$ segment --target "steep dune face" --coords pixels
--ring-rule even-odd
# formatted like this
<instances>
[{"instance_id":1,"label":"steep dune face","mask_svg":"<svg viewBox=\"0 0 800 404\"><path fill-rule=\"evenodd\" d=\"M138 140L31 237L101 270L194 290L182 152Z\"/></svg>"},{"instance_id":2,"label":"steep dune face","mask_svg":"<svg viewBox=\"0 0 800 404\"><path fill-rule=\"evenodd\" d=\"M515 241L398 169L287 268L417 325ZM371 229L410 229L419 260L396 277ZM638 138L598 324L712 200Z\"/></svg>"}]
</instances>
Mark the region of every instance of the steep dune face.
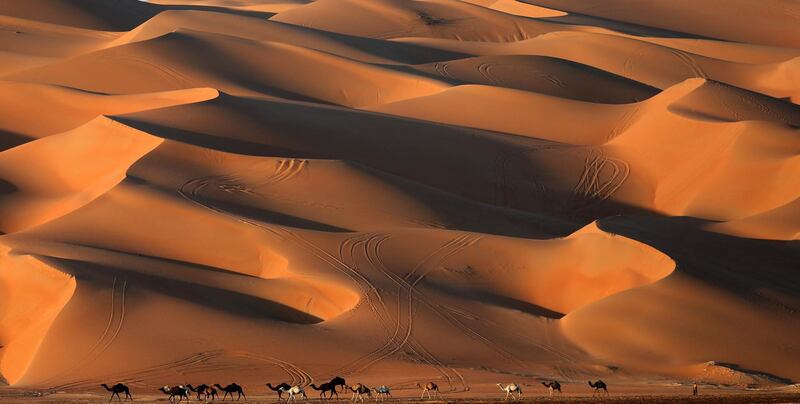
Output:
<instances>
[{"instance_id":1,"label":"steep dune face","mask_svg":"<svg viewBox=\"0 0 800 404\"><path fill-rule=\"evenodd\" d=\"M38 225L74 210L106 192L123 179L130 164L160 143L161 139L118 125L106 118L100 117L87 124L71 131L41 139L0 153L0 174L7 188L0 199L0 209L3 213L0 228L3 232L14 232ZM22 165L31 165L25 170L18 169ZM81 170L73 170L78 165Z\"/></svg>"},{"instance_id":2,"label":"steep dune face","mask_svg":"<svg viewBox=\"0 0 800 404\"><path fill-rule=\"evenodd\" d=\"M496 398L496 382L514 375L524 384L557 379L577 394L598 376L629 391L685 394L684 383L765 387L800 381L798 248L800 185L800 50L795 42L796 6L781 0L717 5L710 2L525 0L239 0L82 1L40 0L0 4L0 382L17 388L85 394L112 380L128 382L138 397L156 399L154 385L235 380L260 400L266 380L304 385L340 375L349 381L396 386L397 395L411 397L417 382L434 381L453 398Z\"/></svg>"},{"instance_id":3,"label":"steep dune face","mask_svg":"<svg viewBox=\"0 0 800 404\"><path fill-rule=\"evenodd\" d=\"M119 114L202 101L214 98L220 94L216 90L209 88L196 88L183 90L141 94L114 96L85 91L67 87L27 83L1 82L0 86L3 90L0 94L0 122L4 140L17 141L21 144L30 139L43 137L68 131L89 122L100 115ZM42 104L48 104L48 119L41 119L39 112ZM9 147L18 145L11 143L3 146Z\"/></svg>"},{"instance_id":4,"label":"steep dune face","mask_svg":"<svg viewBox=\"0 0 800 404\"><path fill-rule=\"evenodd\" d=\"M76 287L75 279L29 255L12 255L9 248L2 246L2 255L0 277L0 289L3 293L0 302L0 343L3 349L0 355L0 380L6 383L16 383L27 371L48 331L51 324L70 299Z\"/></svg>"}]
</instances>

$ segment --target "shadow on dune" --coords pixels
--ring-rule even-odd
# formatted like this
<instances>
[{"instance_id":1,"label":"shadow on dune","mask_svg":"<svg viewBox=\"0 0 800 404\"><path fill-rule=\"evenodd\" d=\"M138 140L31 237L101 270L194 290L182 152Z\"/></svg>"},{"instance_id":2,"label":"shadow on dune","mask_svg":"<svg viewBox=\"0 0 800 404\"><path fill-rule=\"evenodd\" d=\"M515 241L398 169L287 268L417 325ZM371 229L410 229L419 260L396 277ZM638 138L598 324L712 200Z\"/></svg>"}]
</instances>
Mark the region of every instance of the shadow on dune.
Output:
<instances>
[{"instance_id":1,"label":"shadow on dune","mask_svg":"<svg viewBox=\"0 0 800 404\"><path fill-rule=\"evenodd\" d=\"M506 296L499 295L486 291L478 289L464 289L455 287L449 284L428 279L425 284L437 291L451 295L461 299L467 299L491 306L495 306L518 311L528 314L543 317L554 319L559 319L565 316L563 313L557 312L538 305L516 299Z\"/></svg>"},{"instance_id":2,"label":"shadow on dune","mask_svg":"<svg viewBox=\"0 0 800 404\"><path fill-rule=\"evenodd\" d=\"M641 25L629 22L621 21L563 10L544 4L536 0L516 0L524 3L544 7L565 12L569 14L562 16L537 18L537 20L560 24L593 27L600 27L630 35L645 37L674 38L695 39L712 39L700 35L682 32Z\"/></svg>"},{"instance_id":3,"label":"shadow on dune","mask_svg":"<svg viewBox=\"0 0 800 404\"><path fill-rule=\"evenodd\" d=\"M80 281L95 281L115 276L121 276L137 286L168 296L188 301L239 316L250 317L256 319L270 318L279 321L301 324L312 324L321 323L323 319L276 302L221 287L214 287L180 279L162 277L157 275L144 273L126 269L116 268L85 261L51 257L37 256L42 261L76 277ZM214 268L216 272L233 277L243 277L247 275L228 273ZM267 282L269 281L247 276L249 282ZM181 262L181 266L186 266L208 268L203 266ZM163 258L152 258L159 260Z\"/></svg>"},{"instance_id":4,"label":"shadow on dune","mask_svg":"<svg viewBox=\"0 0 800 404\"><path fill-rule=\"evenodd\" d=\"M800 260L800 241L775 241L743 238L705 231L699 227L710 221L689 217L629 216L615 216L598 220L598 227L605 231L621 235L647 244L666 254L676 261L678 270L703 282L733 291L763 304L778 305L793 311L800 311L800 274L797 270L797 264ZM765 295L764 290L776 291L778 295Z\"/></svg>"}]
</instances>

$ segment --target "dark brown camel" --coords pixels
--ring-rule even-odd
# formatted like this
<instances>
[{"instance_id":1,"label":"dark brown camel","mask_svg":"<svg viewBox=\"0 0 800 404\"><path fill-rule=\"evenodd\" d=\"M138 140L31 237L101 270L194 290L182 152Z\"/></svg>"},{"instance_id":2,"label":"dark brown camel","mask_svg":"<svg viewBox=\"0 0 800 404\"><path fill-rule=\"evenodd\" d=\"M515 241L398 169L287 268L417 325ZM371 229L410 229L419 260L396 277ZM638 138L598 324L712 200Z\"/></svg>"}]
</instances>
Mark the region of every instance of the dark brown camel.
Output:
<instances>
[{"instance_id":1,"label":"dark brown camel","mask_svg":"<svg viewBox=\"0 0 800 404\"><path fill-rule=\"evenodd\" d=\"M269 389L277 392L279 400L283 399L282 398L282 393L287 392L292 388L289 384L285 383L281 383L276 386L273 387L270 383L266 383L266 385Z\"/></svg>"},{"instance_id":2,"label":"dark brown camel","mask_svg":"<svg viewBox=\"0 0 800 404\"><path fill-rule=\"evenodd\" d=\"M337 376L333 378L332 378L329 383L335 387L338 386L342 386L342 392L346 386L346 382L344 378Z\"/></svg>"},{"instance_id":3,"label":"dark brown camel","mask_svg":"<svg viewBox=\"0 0 800 404\"><path fill-rule=\"evenodd\" d=\"M427 393L429 398L433 398L432 393L433 391L437 397L439 395L439 391L438 386L435 382L430 382L423 386L421 384L417 383L417 387L423 390L422 391L421 399L424 398L425 394Z\"/></svg>"},{"instance_id":4,"label":"dark brown camel","mask_svg":"<svg viewBox=\"0 0 800 404\"><path fill-rule=\"evenodd\" d=\"M215 384L216 387L225 392L222 398L223 402L229 393L233 400L233 394L236 393L238 394L236 401L238 401L243 396L247 402L247 399L243 391L242 387L235 383L232 383L227 386L223 387L218 384Z\"/></svg>"},{"instance_id":5,"label":"dark brown camel","mask_svg":"<svg viewBox=\"0 0 800 404\"><path fill-rule=\"evenodd\" d=\"M588 383L591 387L595 389L594 393L593 394L593 398L601 389L606 393L604 394L609 395L606 383L601 380L597 380L594 384L590 380Z\"/></svg>"},{"instance_id":6,"label":"dark brown camel","mask_svg":"<svg viewBox=\"0 0 800 404\"><path fill-rule=\"evenodd\" d=\"M114 396L116 395L119 401L123 401L122 400L119 393L125 392L126 396L125 402L129 398L133 401L132 395L131 395L128 387L124 384L118 383L112 387L108 387L105 383L100 385L106 389L106 390L112 392L109 402L112 401Z\"/></svg>"},{"instance_id":7,"label":"dark brown camel","mask_svg":"<svg viewBox=\"0 0 800 404\"><path fill-rule=\"evenodd\" d=\"M329 381L329 383L323 383L318 387L312 383L310 386L312 389L320 391L320 397L323 399L328 398L325 396L326 392L330 392L330 398L332 398L335 394L338 400L339 396L336 390L336 385L332 385Z\"/></svg>"},{"instance_id":8,"label":"dark brown camel","mask_svg":"<svg viewBox=\"0 0 800 404\"><path fill-rule=\"evenodd\" d=\"M361 384L362 383L358 383L354 386L349 386L347 385L343 386L353 392L352 400L355 401L360 399L362 401L364 400L363 395L366 395L371 398L372 396L371 389Z\"/></svg>"},{"instance_id":9,"label":"dark brown camel","mask_svg":"<svg viewBox=\"0 0 800 404\"><path fill-rule=\"evenodd\" d=\"M557 381L552 381L548 382L542 382L543 385L548 388L549 392L549 393L552 397L554 390L559 392L559 394L562 394L561 386L559 382Z\"/></svg>"},{"instance_id":10,"label":"dark brown camel","mask_svg":"<svg viewBox=\"0 0 800 404\"><path fill-rule=\"evenodd\" d=\"M197 399L201 401L201 395L204 395L204 400L208 402L209 398L216 401L217 395L216 389L211 386L204 384L194 387L190 384L185 385L189 390L193 392L197 392Z\"/></svg>"},{"instance_id":11,"label":"dark brown camel","mask_svg":"<svg viewBox=\"0 0 800 404\"><path fill-rule=\"evenodd\" d=\"M189 402L189 397L188 395L190 391L189 389L183 386L164 386L158 389L169 396L169 401L173 402L174 397L179 397L178 403L184 398Z\"/></svg>"}]
</instances>

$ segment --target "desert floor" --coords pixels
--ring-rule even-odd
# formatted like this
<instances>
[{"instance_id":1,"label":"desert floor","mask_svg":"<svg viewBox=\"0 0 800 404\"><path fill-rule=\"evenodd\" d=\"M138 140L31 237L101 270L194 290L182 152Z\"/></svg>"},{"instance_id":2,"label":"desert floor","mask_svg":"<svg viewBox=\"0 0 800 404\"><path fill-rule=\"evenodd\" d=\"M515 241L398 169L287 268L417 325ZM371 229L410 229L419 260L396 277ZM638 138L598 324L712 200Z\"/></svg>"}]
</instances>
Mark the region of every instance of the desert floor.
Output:
<instances>
[{"instance_id":1,"label":"desert floor","mask_svg":"<svg viewBox=\"0 0 800 404\"><path fill-rule=\"evenodd\" d=\"M680 402L694 382L720 402L797 402L800 358L800 2L787 0L176 0L0 0L0 400L101 401L108 397L101 384L126 383L139 399L163 399L157 387L238 382L257 399L273 399L264 383L303 385L311 398L319 395L311 388L338 376L373 387L387 384L402 398L419 397L418 383L435 382L448 400L494 400L501 396L496 383L520 383L531 401L547 392L540 382L558 380L565 386L566 400L589 400L588 380L607 382L615 401Z\"/></svg>"}]
</instances>

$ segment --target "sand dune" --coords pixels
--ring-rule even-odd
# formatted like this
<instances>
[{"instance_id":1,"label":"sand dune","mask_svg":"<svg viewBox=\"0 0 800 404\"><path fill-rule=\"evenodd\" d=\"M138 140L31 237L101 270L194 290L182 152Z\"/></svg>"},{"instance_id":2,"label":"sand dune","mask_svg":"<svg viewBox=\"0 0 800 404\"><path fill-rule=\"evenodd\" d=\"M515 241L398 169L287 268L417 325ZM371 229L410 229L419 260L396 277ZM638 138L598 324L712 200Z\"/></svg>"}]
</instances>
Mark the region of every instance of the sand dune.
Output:
<instances>
[{"instance_id":1,"label":"sand dune","mask_svg":"<svg viewBox=\"0 0 800 404\"><path fill-rule=\"evenodd\" d=\"M119 94L176 90L198 87L212 87L231 94L252 96L267 95L291 99L312 100L350 106L360 106L394 101L439 91L448 87L445 83L378 66L365 64L348 59L296 46L272 42L258 42L232 37L181 30L147 41L134 43L80 56L60 63L7 76L13 80L25 80L73 87L85 90ZM318 75L324 73L336 81L327 86L318 86L299 78L305 75ZM373 86L364 80L364 76L372 78ZM95 78L101 75L105 77L102 81ZM206 63L209 59L217 62Z\"/></svg>"},{"instance_id":2,"label":"sand dune","mask_svg":"<svg viewBox=\"0 0 800 404\"><path fill-rule=\"evenodd\" d=\"M580 1L576 0L526 0L522 2L620 21L630 22L640 25L666 29L687 34L739 42L774 45L797 48L800 43L796 39L794 27L800 20L800 8L795 2L783 0L770 0L757 4L739 0L732 1L728 7L718 7L718 4L710 0L703 0L694 5L692 12L688 13L677 4L664 0L658 0L646 5L629 0L616 1L612 4L600 0ZM757 25L759 30L741 29L736 28L745 24Z\"/></svg>"},{"instance_id":3,"label":"sand dune","mask_svg":"<svg viewBox=\"0 0 800 404\"><path fill-rule=\"evenodd\" d=\"M381 39L410 37L456 38L467 41L482 41L503 42L516 41L529 38L555 29L554 24L522 18L463 2L432 0L411 3L399 0L373 0L365 2L350 0L341 1L322 0L272 16L271 20L329 31Z\"/></svg>"},{"instance_id":4,"label":"sand dune","mask_svg":"<svg viewBox=\"0 0 800 404\"><path fill-rule=\"evenodd\" d=\"M158 386L237 381L253 400L274 398L264 383L318 384L338 375L352 382L392 386L395 397L416 397L416 383L436 381L448 400L498 398L497 382L521 383L530 397L548 393L539 382L559 379L569 397L592 394L585 380L603 378L615 394L686 395L695 380L707 391L739 394L751 389L784 389L800 380L798 242L800 231L800 54L796 4L786 1L711 3L544 0L158 0L39 0L0 4L0 385L0 395L38 393L53 401L99 399L99 383L125 382L140 400L159 399Z\"/></svg>"},{"instance_id":5,"label":"sand dune","mask_svg":"<svg viewBox=\"0 0 800 404\"><path fill-rule=\"evenodd\" d=\"M184 90L125 95L109 95L60 86L13 82L0 82L3 91L0 95L0 118L3 144L6 148L20 144L34 138L39 138L64 132L82 125L101 115L119 114L207 100L217 97L219 92L210 88L195 88ZM42 119L39 115L42 102L48 104L48 119Z\"/></svg>"}]
</instances>

